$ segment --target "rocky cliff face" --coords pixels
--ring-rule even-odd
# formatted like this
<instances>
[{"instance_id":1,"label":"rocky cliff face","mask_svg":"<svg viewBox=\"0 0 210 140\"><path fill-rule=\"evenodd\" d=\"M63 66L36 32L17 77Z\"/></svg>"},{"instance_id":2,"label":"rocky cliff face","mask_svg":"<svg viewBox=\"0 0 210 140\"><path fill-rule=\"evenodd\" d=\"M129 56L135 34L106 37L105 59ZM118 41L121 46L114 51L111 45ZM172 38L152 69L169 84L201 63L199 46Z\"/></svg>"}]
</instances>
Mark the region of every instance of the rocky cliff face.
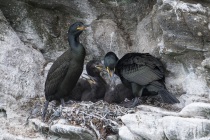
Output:
<instances>
[{"instance_id":1,"label":"rocky cliff face","mask_svg":"<svg viewBox=\"0 0 210 140\"><path fill-rule=\"evenodd\" d=\"M102 59L105 53L112 50L121 58L125 53L133 51L145 53L149 53L161 59L167 69L166 84L167 88L182 102L175 106L182 108L194 102L202 102L204 103L194 105L204 108L209 105L210 99L210 76L210 49L210 0L199 1L193 0L145 0L141 1L131 0L99 0L95 1L91 0L83 0L79 1L75 0L62 0L58 1L54 0L0 0L0 69L1 73L0 78L0 110L0 114L7 114L7 119L2 115L0 115L0 120L4 124L0 133L9 133L15 135L23 135L27 132L19 132L18 129L24 129L21 124L17 125L19 119L23 121L27 116L24 110L29 108L25 105L36 97L43 97L44 93L44 85L45 77L49 68L48 62L55 60L58 56L68 48L67 37L67 32L69 25L79 20L92 26L81 37L82 42L86 48L87 52L86 61L94 58L98 58ZM176 115L167 114L163 115L162 111L155 112L151 108L143 112L155 116L150 118L154 125L150 123L143 123L142 130L146 127L152 133L142 133L140 128L132 126L136 121L129 121L132 115L127 117L125 116L121 118L125 125L119 129L119 135L121 139L127 139L123 132L128 132L130 139L140 138L145 139L153 139L153 134L151 130L153 127L159 139L189 139L201 139L208 136L210 130L208 117L197 117L195 115L189 116L192 112L197 113L200 109L187 111L183 119L181 112ZM146 122L147 118L143 114L135 113L141 118L141 122ZM205 128L199 128L194 131L193 125L198 126L202 124ZM186 127L187 132L182 132L181 126ZM208 116L210 111L208 107L205 111ZM197 124L193 124L195 118ZM187 134L188 131L192 136ZM36 134L37 138L40 135ZM16 111L18 114L14 115ZM170 120L177 120L173 122Z\"/></svg>"}]
</instances>

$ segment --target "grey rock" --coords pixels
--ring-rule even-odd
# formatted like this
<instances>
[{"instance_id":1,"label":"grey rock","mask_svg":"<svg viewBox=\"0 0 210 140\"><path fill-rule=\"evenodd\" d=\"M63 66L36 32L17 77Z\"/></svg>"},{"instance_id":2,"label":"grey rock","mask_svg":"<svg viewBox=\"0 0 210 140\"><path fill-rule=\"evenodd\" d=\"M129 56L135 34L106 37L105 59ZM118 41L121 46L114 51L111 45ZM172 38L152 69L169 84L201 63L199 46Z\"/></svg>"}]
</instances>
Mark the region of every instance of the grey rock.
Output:
<instances>
[{"instance_id":1,"label":"grey rock","mask_svg":"<svg viewBox=\"0 0 210 140\"><path fill-rule=\"evenodd\" d=\"M32 129L36 130L34 131L39 131L45 133L47 133L49 129L49 126L40 120L35 118L36 119L30 119L29 122L29 126L33 128Z\"/></svg>"},{"instance_id":2,"label":"grey rock","mask_svg":"<svg viewBox=\"0 0 210 140\"><path fill-rule=\"evenodd\" d=\"M178 112L173 111L170 111L166 109L160 108L155 107L146 105L140 105L136 107L138 108L138 109L145 112L151 112L159 114L163 116L178 116L180 115L176 113ZM171 106L169 107L174 108L177 106L173 105L175 106Z\"/></svg>"},{"instance_id":3,"label":"grey rock","mask_svg":"<svg viewBox=\"0 0 210 140\"><path fill-rule=\"evenodd\" d=\"M204 68L210 69L210 58L206 58L206 59L201 62L203 63L201 63Z\"/></svg>"},{"instance_id":4,"label":"grey rock","mask_svg":"<svg viewBox=\"0 0 210 140\"><path fill-rule=\"evenodd\" d=\"M86 128L81 128L83 127L69 125L67 120L63 119L57 120L52 122L50 125L42 122L41 120L34 118L36 119L30 119L29 122L29 127L35 131L39 132L44 134L51 133L52 137L56 139L56 136L59 136L59 138L64 139L81 140L85 139L86 140L96 140L96 137L94 133L88 129Z\"/></svg>"},{"instance_id":5,"label":"grey rock","mask_svg":"<svg viewBox=\"0 0 210 140\"><path fill-rule=\"evenodd\" d=\"M172 71L169 75L166 80L166 82L169 88L172 87L170 91L175 91L179 93L186 93L187 99L185 96L181 96L180 99L183 105L189 104L194 100L195 96L203 96L209 100L208 96L209 88L207 84L208 79L207 78L208 73L206 73L204 68L200 65L204 59L203 54L206 50L204 43L208 42L206 38L209 38L209 33L207 33L207 20L208 16L206 15L210 8L200 5L202 4L193 4L187 3L180 1L174 1L166 0L162 5L160 9L163 12L157 12L158 23L163 31L162 40L160 44L160 52L165 60L166 62L167 70ZM198 26L201 22L202 27ZM200 100L203 101L203 99Z\"/></svg>"},{"instance_id":6,"label":"grey rock","mask_svg":"<svg viewBox=\"0 0 210 140\"><path fill-rule=\"evenodd\" d=\"M200 139L206 137L208 137L210 132L210 121L206 119L188 118L175 117L171 116L167 116L162 119L162 121L164 132L167 138L167 139L171 140L174 139L178 139L182 140L187 139L196 139L194 140Z\"/></svg>"},{"instance_id":7,"label":"grey rock","mask_svg":"<svg viewBox=\"0 0 210 140\"><path fill-rule=\"evenodd\" d=\"M100 48L101 49L103 49L99 51L102 52L104 54L110 51L114 51L113 50L118 54L116 55L122 54L127 50L125 41L121 35L116 23L109 19L104 19L102 20L98 20L92 23L93 35L94 35L93 38L95 40L96 46Z\"/></svg>"},{"instance_id":8,"label":"grey rock","mask_svg":"<svg viewBox=\"0 0 210 140\"><path fill-rule=\"evenodd\" d=\"M132 140L139 139L137 140L142 140L144 139L140 136L136 136L133 134L132 133L126 126L123 126L119 128L119 140Z\"/></svg>"},{"instance_id":9,"label":"grey rock","mask_svg":"<svg viewBox=\"0 0 210 140\"><path fill-rule=\"evenodd\" d=\"M41 137L33 138L20 136L12 135L8 133L4 134L3 133L3 137L2 135L0 138L2 137L2 139L0 140L43 140L45 139Z\"/></svg>"},{"instance_id":10,"label":"grey rock","mask_svg":"<svg viewBox=\"0 0 210 140\"><path fill-rule=\"evenodd\" d=\"M178 113L167 111L163 109L155 107L146 106L142 105L138 107L140 111L133 114L128 114L121 117L122 122L126 125L119 128L119 138L122 139L127 139L127 138L132 140L137 139L146 139L150 140L155 139L163 140L170 139L168 140L177 139L183 140L186 139L204 139L209 137L210 128L209 113L209 104L205 103L193 103L188 105L184 108Z\"/></svg>"},{"instance_id":11,"label":"grey rock","mask_svg":"<svg viewBox=\"0 0 210 140\"><path fill-rule=\"evenodd\" d=\"M0 59L1 63L0 70L1 74L0 76L1 82L0 87L0 92L2 103L4 103L5 102L7 98L12 100L8 100L7 104L9 104L13 103L13 105L16 100L24 101L29 100L26 98L33 98L35 97L43 94L43 89L44 79L42 75L41 74L41 70L45 61L43 55L39 52L32 48L24 45L18 37L14 30L10 27L9 23L4 20L5 19L1 11L0 13L0 17L2 17L0 23L0 36L3 38L0 41L1 46L0 47L0 55L1 55Z\"/></svg>"},{"instance_id":12,"label":"grey rock","mask_svg":"<svg viewBox=\"0 0 210 140\"><path fill-rule=\"evenodd\" d=\"M143 112L139 111L134 114L128 114L121 117L121 119L122 121L129 130L125 132L129 132L129 131L134 135L132 136L131 134L131 140L136 138L140 139L144 138L145 139L151 140L155 139L162 140L164 139L164 134L162 126L160 121L159 121L162 117L162 115L160 114L148 112ZM130 136L125 134L128 134L126 133L122 133L127 129L123 128L125 129L118 129L120 130L118 131L123 130L123 132L119 132L120 136L120 138L124 139Z\"/></svg>"},{"instance_id":13,"label":"grey rock","mask_svg":"<svg viewBox=\"0 0 210 140\"><path fill-rule=\"evenodd\" d=\"M50 131L57 134L63 136L61 137L66 137L73 140L84 140L82 139L91 140L96 140L96 137L93 132L87 129L76 126L67 125L59 124L55 124L50 127Z\"/></svg>"},{"instance_id":14,"label":"grey rock","mask_svg":"<svg viewBox=\"0 0 210 140\"><path fill-rule=\"evenodd\" d=\"M0 10L0 62L1 60L0 67L0 73L1 71L0 80L0 108L3 108L5 113L4 117L0 117L1 126L0 135L0 139L30 139L27 132L29 130L23 126L27 117L26 118L27 110L22 106L26 103L37 97L43 95L44 82L44 78L41 72L43 65L45 61L43 55L39 52L31 47L26 45L20 40L18 36L4 16ZM37 136L37 139L42 139L41 137Z\"/></svg>"},{"instance_id":15,"label":"grey rock","mask_svg":"<svg viewBox=\"0 0 210 140\"><path fill-rule=\"evenodd\" d=\"M116 135L111 135L107 136L106 140L118 140L118 136Z\"/></svg>"},{"instance_id":16,"label":"grey rock","mask_svg":"<svg viewBox=\"0 0 210 140\"><path fill-rule=\"evenodd\" d=\"M197 118L210 119L210 105L209 103L195 102L197 103L192 103L183 108L179 114L180 116L185 117L192 117Z\"/></svg>"}]
</instances>

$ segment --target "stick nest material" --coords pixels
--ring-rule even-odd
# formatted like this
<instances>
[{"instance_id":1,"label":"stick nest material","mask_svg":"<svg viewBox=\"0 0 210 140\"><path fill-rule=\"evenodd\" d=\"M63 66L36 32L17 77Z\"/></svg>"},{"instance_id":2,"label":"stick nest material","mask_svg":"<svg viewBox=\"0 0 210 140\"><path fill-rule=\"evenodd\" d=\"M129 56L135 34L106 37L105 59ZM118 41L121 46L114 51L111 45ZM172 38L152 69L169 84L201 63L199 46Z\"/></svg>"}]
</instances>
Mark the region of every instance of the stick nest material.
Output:
<instances>
[{"instance_id":1,"label":"stick nest material","mask_svg":"<svg viewBox=\"0 0 210 140\"><path fill-rule=\"evenodd\" d=\"M112 134L116 134L118 133L118 129L122 124L120 117L126 114L134 113L138 110L135 108L125 108L115 104L110 104L101 100L95 103L91 102L83 102L85 101L80 102L72 101L74 103L68 104L67 103L65 107L57 106L56 106L55 102L50 103L48 108L48 112L46 116L47 120L46 122L50 124L61 118L68 120L69 125L79 126L85 128L92 130L96 135L99 139L105 139L108 135ZM37 102L31 112L31 114L29 118L36 117L40 118L41 120L41 111L43 108L43 104L38 103Z\"/></svg>"},{"instance_id":2,"label":"stick nest material","mask_svg":"<svg viewBox=\"0 0 210 140\"><path fill-rule=\"evenodd\" d=\"M54 123L61 118L67 120L68 124L71 125L78 126L92 130L96 135L99 139L104 139L109 135L118 133L118 129L122 124L120 117L124 115L134 113L138 111L139 111L139 109L135 107L136 108L125 108L116 104L110 104L101 100L95 103L91 102L84 102L72 101L64 107L59 106L60 102L58 105L57 103L52 101L49 105L48 110L46 117L46 122L50 124ZM151 99L143 99L141 104L154 106L176 111L179 111L176 109L171 108L171 105L162 104L152 97ZM36 117L40 118L41 120L41 114L43 107L44 102L37 101L39 102L36 102L29 118Z\"/></svg>"}]
</instances>

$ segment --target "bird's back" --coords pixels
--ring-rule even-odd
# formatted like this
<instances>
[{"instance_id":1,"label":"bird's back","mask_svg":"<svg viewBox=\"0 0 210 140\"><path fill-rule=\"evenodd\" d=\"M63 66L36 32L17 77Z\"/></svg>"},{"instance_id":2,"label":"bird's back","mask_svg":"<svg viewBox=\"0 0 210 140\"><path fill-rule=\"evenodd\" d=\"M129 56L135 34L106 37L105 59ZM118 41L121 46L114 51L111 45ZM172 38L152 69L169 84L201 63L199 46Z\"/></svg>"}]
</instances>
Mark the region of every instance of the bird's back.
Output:
<instances>
[{"instance_id":1,"label":"bird's back","mask_svg":"<svg viewBox=\"0 0 210 140\"><path fill-rule=\"evenodd\" d=\"M124 98L130 99L134 98L133 93L132 95L132 90L126 87L122 84L119 84L115 86L114 89L112 89L110 88L106 93L104 97L104 100L109 103L120 103L124 101L126 99Z\"/></svg>"},{"instance_id":2,"label":"bird's back","mask_svg":"<svg viewBox=\"0 0 210 140\"><path fill-rule=\"evenodd\" d=\"M157 80L164 79L165 75L164 74L164 69L163 65L160 60L147 53L129 53L125 55L118 61L116 68L118 75L122 78L120 79L124 78L124 82L126 79L127 81L136 83L140 85L146 85L153 81Z\"/></svg>"}]
</instances>

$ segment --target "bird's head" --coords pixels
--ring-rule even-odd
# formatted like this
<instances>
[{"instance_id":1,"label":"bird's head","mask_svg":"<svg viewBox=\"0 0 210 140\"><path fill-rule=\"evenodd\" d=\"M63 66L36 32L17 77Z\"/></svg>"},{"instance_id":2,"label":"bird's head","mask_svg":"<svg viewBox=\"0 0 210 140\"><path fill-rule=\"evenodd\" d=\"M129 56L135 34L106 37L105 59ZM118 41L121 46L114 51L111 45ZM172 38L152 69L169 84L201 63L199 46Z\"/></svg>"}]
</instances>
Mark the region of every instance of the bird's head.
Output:
<instances>
[{"instance_id":1,"label":"bird's head","mask_svg":"<svg viewBox=\"0 0 210 140\"><path fill-rule=\"evenodd\" d=\"M103 66L101 62L98 60L92 60L88 62L86 66L86 70L88 74L89 75L93 77L98 76L99 76L102 70L103 70Z\"/></svg>"},{"instance_id":2,"label":"bird's head","mask_svg":"<svg viewBox=\"0 0 210 140\"><path fill-rule=\"evenodd\" d=\"M111 78L112 78L115 72L115 67L118 61L118 58L114 52L109 52L105 55L104 60L104 65L110 77Z\"/></svg>"},{"instance_id":3,"label":"bird's head","mask_svg":"<svg viewBox=\"0 0 210 140\"><path fill-rule=\"evenodd\" d=\"M85 25L81 22L77 22L73 24L72 24L69 29L68 32L68 34L75 35L75 36L79 36L86 28L87 27L90 25Z\"/></svg>"}]
</instances>

